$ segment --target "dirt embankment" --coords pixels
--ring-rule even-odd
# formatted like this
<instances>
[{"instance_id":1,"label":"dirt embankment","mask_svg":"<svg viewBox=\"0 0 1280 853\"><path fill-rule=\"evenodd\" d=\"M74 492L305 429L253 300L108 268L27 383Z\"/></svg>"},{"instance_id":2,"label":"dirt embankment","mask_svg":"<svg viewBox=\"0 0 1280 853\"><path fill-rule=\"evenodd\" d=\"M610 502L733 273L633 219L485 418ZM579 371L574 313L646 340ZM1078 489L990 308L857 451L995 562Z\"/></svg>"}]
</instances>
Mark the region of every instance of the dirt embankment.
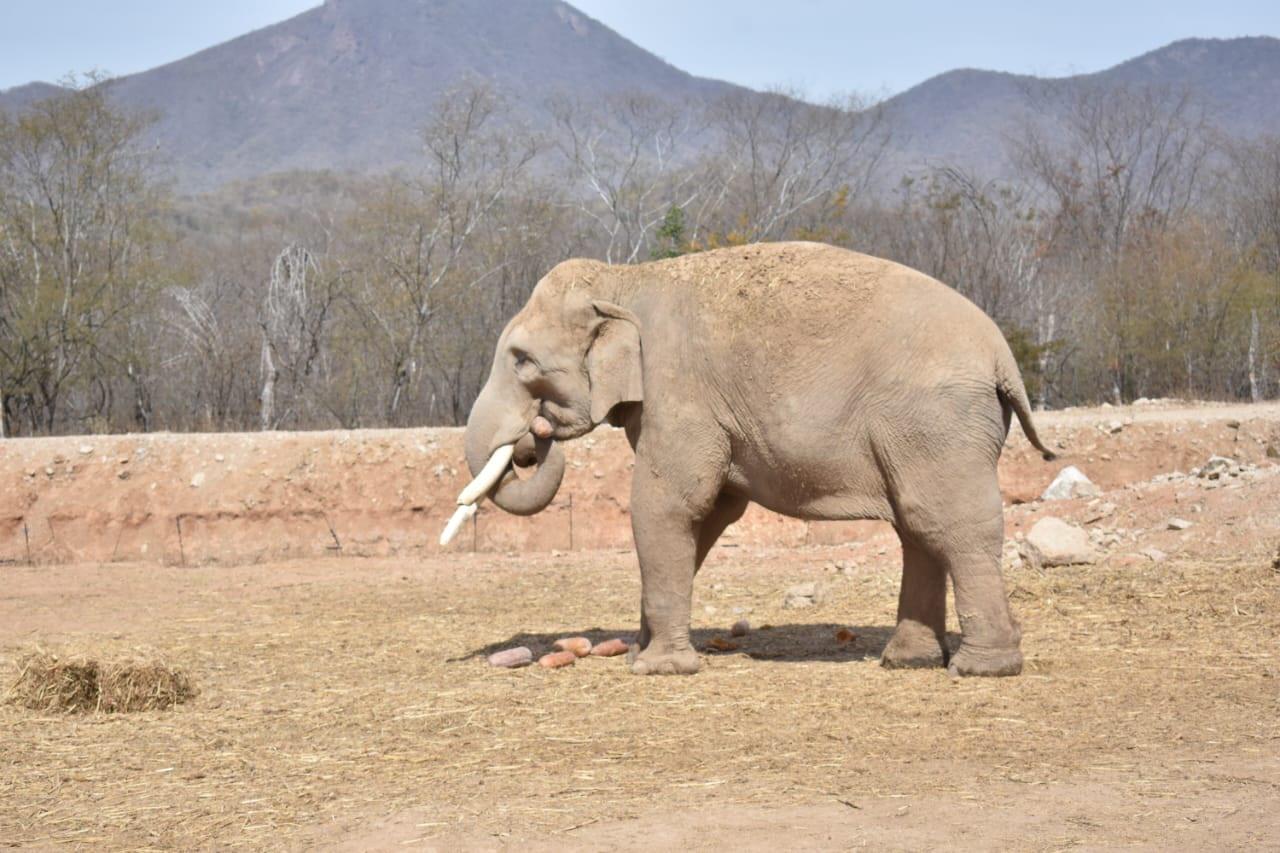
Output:
<instances>
[{"instance_id":1,"label":"dirt embankment","mask_svg":"<svg viewBox=\"0 0 1280 853\"><path fill-rule=\"evenodd\" d=\"M468 479L463 463L460 429L420 429L300 433L102 436L12 440L0 444L0 563L43 563L136 561L186 565L331 555L372 556L437 552L438 533L453 511L455 495ZM1157 405L1041 413L1036 419L1049 444L1065 451L1060 462L1043 463L1015 427L1001 462L1000 477L1007 501L1033 500L1065 464L1074 464L1106 490L1201 465L1213 453L1257 464L1280 451L1280 406ZM563 551L631 547L628 510L632 455L620 430L606 428L567 446L569 465L556 502L535 518L515 518L487 505L449 548L464 551ZM725 536L724 543L786 546L840 542L868 532L869 522L797 522L754 507Z\"/></svg>"}]
</instances>

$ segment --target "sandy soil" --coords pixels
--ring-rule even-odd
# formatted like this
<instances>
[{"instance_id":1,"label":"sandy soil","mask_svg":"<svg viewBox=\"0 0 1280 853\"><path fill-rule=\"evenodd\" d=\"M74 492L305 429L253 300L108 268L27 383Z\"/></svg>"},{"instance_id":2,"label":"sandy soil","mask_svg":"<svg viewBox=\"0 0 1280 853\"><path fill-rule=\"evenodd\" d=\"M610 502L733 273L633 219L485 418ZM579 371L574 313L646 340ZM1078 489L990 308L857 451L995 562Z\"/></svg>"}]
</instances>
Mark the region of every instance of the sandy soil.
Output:
<instances>
[{"instance_id":1,"label":"sandy soil","mask_svg":"<svg viewBox=\"0 0 1280 853\"><path fill-rule=\"evenodd\" d=\"M1006 579L1025 634L1026 672L1016 679L952 681L943 671L886 671L876 661L893 625L900 559L890 530L874 526L839 544L781 547L730 537L699 576L694 624L706 666L693 678L640 679L628 675L621 659L588 659L564 671L491 669L483 655L522 642L540 653L561 635L630 636L636 624L638 578L630 550L426 553L182 565L129 560L0 565L0 678L10 679L16 657L33 644L105 657L148 646L191 673L202 693L193 702L165 712L58 717L0 704L0 845L108 849L241 848L264 849L748 849L1259 849L1280 846L1280 470L1266 456L1267 419L1247 408L1237 413L1196 409L1140 413L1112 434L1112 412L1066 413L1081 465L1114 462L1101 499L1009 505L1010 540L1049 513L1097 531L1102 557L1096 564L1037 570L1011 555ZM1239 446L1258 465L1223 481L1152 475ZM825 594L812 609L783 609L784 589L811 579ZM707 645L743 617L756 627L726 652ZM1168 529L1172 515L1193 522L1187 530ZM850 644L835 639L842 627L858 635Z\"/></svg>"}]
</instances>

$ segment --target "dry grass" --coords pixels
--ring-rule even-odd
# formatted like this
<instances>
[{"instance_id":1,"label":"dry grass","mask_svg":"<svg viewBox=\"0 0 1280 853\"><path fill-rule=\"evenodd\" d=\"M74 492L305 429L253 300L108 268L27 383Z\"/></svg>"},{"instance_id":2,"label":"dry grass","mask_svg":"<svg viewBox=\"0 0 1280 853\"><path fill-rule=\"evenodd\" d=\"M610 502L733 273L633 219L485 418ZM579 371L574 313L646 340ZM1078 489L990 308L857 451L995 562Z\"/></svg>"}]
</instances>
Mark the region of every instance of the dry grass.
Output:
<instances>
[{"instance_id":1,"label":"dry grass","mask_svg":"<svg viewBox=\"0 0 1280 853\"><path fill-rule=\"evenodd\" d=\"M1027 672L1018 679L950 681L942 671L889 672L875 662L892 624L898 580L894 553L873 559L851 577L832 577L821 570L840 550L757 552L721 551L700 579L695 625L700 646L725 633L742 608L758 626L731 654L710 654L698 678L638 679L627 675L622 659L587 659L563 671L490 669L482 658L491 648L527 643L537 654L562 635L615 636L634 627L638 584L631 555L590 554L520 559L467 555L411 565L398 561L334 561L239 570L112 567L112 575L137 571L160 618L139 617L127 639L153 643L201 682L201 699L162 714L66 717L56 724L19 707L0 708L6 772L0 774L0 842L73 841L103 847L303 847L344 823L413 809L424 836L454 829L511 837L650 812L657 790L670 808L722 803L786 804L948 792L981 802L993 781L1048 784L1081 777L1121 779L1146 813L1167 782L1223 757L1274 755L1280 742L1280 580L1265 553L1119 569L1107 564L1011 575L1011 591L1026 634ZM799 580L819 578L831 585L823 604L808 611L781 610L782 590ZM834 633L847 625L858 641L840 644ZM289 584L270 588L263 578L291 574Z\"/></svg>"},{"instance_id":2,"label":"dry grass","mask_svg":"<svg viewBox=\"0 0 1280 853\"><path fill-rule=\"evenodd\" d=\"M41 648L23 654L17 662L18 674L3 700L7 703L46 713L121 713L162 710L187 701L198 694L187 673L172 668L154 656L141 652L128 659L103 661L81 655L54 653Z\"/></svg>"}]
</instances>

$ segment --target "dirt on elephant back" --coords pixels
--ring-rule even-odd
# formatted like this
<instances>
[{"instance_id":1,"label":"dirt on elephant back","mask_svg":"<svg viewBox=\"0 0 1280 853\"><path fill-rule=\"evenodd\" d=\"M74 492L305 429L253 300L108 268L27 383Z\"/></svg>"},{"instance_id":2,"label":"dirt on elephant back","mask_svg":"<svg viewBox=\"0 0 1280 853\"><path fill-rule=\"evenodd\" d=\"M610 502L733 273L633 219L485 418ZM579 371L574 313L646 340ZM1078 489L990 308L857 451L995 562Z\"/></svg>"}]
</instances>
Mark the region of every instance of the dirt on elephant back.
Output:
<instances>
[{"instance_id":1,"label":"dirt on elephant back","mask_svg":"<svg viewBox=\"0 0 1280 853\"><path fill-rule=\"evenodd\" d=\"M1017 438L1003 466L1010 533L1005 579L1024 633L1025 671L1018 679L952 680L942 670L886 671L876 661L893 625L900 568L893 532L881 526L796 528L762 517L717 548L698 579L693 624L705 667L695 678L632 678L622 658L587 658L563 670L489 668L486 653L521 644L541 655L560 636L631 637L636 625L640 581L627 543L569 549L554 543L436 552L418 542L437 535L421 480L455 491L452 474L432 475L438 461L422 433L327 437L175 437L147 446L138 436L17 443L26 517L55 506L54 528L94 531L76 517L95 511L102 531L119 515L194 511L191 494L213 494L240 537L302 536L270 513L293 505L326 514L343 548L278 558L266 545L244 560L210 548L216 559L81 558L69 544L58 558L0 564L0 696L34 646L68 658L125 659L144 647L187 675L197 695L166 710L58 715L0 702L0 844L42 847L313 849L676 849L1013 849L1112 848L1268 849L1280 841L1280 492L1275 408L1152 405L1123 410L1082 410L1043 417L1049 435L1073 448L1062 464L1044 465ZM1018 536L1048 515L1088 530L1097 562L1044 569L1018 557ZM570 474L603 508L627 457L602 438ZM1032 500L1063 464L1077 464L1102 488L1098 496L1048 502ZM787 589L812 582L817 593L809 607L785 607ZM111 480L164 495L165 508L109 487ZM1192 474L1215 454L1235 461L1217 474ZM154 449L123 464L116 440ZM603 511L574 521L589 528L614 524ZM350 540L366 542L368 555L351 555ZM741 619L752 625L743 637L728 630Z\"/></svg>"}]
</instances>

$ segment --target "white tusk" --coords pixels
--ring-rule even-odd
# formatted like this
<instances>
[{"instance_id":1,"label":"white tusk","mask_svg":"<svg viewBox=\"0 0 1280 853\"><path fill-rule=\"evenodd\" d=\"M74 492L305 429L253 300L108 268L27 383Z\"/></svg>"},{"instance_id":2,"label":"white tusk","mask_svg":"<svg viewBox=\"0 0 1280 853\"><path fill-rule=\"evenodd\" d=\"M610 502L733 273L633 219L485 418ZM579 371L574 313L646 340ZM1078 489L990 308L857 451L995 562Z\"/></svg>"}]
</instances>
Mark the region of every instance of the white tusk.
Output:
<instances>
[{"instance_id":1,"label":"white tusk","mask_svg":"<svg viewBox=\"0 0 1280 853\"><path fill-rule=\"evenodd\" d=\"M479 473L459 494L457 501L459 505L475 504L479 500L484 497L505 472L513 457L514 451L514 444L507 444L495 450L488 461Z\"/></svg>"},{"instance_id":2,"label":"white tusk","mask_svg":"<svg viewBox=\"0 0 1280 853\"><path fill-rule=\"evenodd\" d=\"M474 503L459 506L449 521L442 533L439 541L441 546L447 545L456 535L462 527L477 511L477 507Z\"/></svg>"}]
</instances>

